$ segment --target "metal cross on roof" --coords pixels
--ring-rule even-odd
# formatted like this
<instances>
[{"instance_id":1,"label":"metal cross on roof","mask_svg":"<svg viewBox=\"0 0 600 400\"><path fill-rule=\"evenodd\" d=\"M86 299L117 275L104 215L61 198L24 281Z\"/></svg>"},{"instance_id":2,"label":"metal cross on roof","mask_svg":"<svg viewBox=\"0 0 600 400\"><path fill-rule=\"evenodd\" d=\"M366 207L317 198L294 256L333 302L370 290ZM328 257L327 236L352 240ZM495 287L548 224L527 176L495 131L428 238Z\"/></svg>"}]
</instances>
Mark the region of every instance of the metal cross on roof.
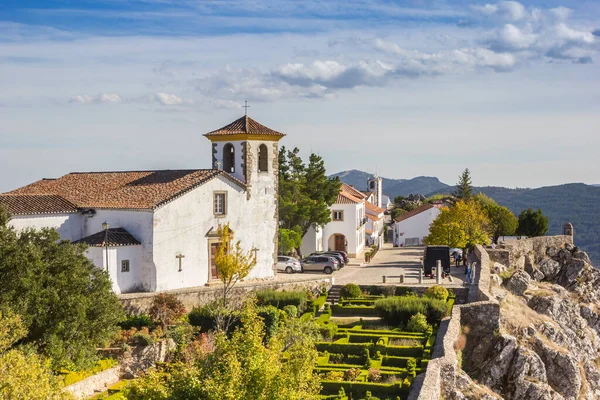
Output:
<instances>
[{"instance_id":1,"label":"metal cross on roof","mask_svg":"<svg viewBox=\"0 0 600 400\"><path fill-rule=\"evenodd\" d=\"M245 101L245 105L241 107L244 108L245 108L245 114L247 117L247 109L251 107L252 106L248 106L247 103L247 101Z\"/></svg>"}]
</instances>

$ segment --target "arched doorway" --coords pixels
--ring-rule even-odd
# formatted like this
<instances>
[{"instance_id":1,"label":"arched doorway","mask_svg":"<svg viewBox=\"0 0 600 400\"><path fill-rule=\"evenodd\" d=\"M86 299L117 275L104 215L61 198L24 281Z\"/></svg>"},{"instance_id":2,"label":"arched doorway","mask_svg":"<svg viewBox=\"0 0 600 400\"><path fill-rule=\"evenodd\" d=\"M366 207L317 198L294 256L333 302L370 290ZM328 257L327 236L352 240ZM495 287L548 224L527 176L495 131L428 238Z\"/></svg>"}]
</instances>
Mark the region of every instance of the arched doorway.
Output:
<instances>
[{"instance_id":1,"label":"arched doorway","mask_svg":"<svg viewBox=\"0 0 600 400\"><path fill-rule=\"evenodd\" d=\"M347 252L347 241L346 236L342 234L337 233L331 235L328 240L328 250L343 251Z\"/></svg>"}]
</instances>

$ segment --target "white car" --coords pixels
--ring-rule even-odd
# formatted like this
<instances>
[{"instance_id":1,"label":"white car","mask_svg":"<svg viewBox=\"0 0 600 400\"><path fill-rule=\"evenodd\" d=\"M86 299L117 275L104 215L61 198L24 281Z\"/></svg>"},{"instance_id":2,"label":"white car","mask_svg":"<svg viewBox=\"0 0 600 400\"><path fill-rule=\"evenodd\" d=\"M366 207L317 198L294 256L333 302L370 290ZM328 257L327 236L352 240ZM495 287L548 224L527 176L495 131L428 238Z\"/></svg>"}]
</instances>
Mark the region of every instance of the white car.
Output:
<instances>
[{"instance_id":1,"label":"white car","mask_svg":"<svg viewBox=\"0 0 600 400\"><path fill-rule=\"evenodd\" d=\"M302 272L302 267L300 262L296 258L285 256L278 256L278 260L275 266L278 271L283 271L287 273Z\"/></svg>"}]
</instances>

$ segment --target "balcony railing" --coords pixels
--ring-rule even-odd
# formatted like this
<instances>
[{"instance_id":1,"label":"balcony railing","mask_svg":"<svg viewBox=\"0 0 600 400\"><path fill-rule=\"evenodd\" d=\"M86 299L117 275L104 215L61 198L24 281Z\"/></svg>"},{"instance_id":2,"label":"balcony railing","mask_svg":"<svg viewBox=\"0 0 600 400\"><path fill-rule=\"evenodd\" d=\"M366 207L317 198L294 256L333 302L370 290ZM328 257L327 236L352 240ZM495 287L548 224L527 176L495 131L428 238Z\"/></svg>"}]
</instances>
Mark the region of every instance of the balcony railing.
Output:
<instances>
[{"instance_id":1,"label":"balcony railing","mask_svg":"<svg viewBox=\"0 0 600 400\"><path fill-rule=\"evenodd\" d=\"M357 230L359 229L367 223L368 219L369 218L365 217L363 218L358 220L357 223Z\"/></svg>"}]
</instances>

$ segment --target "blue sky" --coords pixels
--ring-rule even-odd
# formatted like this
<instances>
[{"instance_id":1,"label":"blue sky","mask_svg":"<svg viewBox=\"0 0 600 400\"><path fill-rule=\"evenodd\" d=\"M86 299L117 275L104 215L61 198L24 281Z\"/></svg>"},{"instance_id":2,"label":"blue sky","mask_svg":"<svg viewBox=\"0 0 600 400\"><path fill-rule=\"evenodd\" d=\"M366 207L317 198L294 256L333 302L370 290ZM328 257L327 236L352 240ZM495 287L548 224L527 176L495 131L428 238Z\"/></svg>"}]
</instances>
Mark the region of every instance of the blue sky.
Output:
<instances>
[{"instance_id":1,"label":"blue sky","mask_svg":"<svg viewBox=\"0 0 600 400\"><path fill-rule=\"evenodd\" d=\"M240 117L244 100L250 101L250 115L266 125L289 134L281 144L300 147L305 155L312 151L322 155L330 173L352 168L375 171L391 179L430 175L452 184L465 166L471 168L475 184L532 187L578 181L598 184L600 165L596 159L600 141L600 70L597 65L600 39L600 4L586 1L504 2L348 0L344 1L188 0L25 1L3 0L0 9L0 191L6 191L44 177L55 177L71 171L210 167L210 147L202 134Z\"/></svg>"}]
</instances>

